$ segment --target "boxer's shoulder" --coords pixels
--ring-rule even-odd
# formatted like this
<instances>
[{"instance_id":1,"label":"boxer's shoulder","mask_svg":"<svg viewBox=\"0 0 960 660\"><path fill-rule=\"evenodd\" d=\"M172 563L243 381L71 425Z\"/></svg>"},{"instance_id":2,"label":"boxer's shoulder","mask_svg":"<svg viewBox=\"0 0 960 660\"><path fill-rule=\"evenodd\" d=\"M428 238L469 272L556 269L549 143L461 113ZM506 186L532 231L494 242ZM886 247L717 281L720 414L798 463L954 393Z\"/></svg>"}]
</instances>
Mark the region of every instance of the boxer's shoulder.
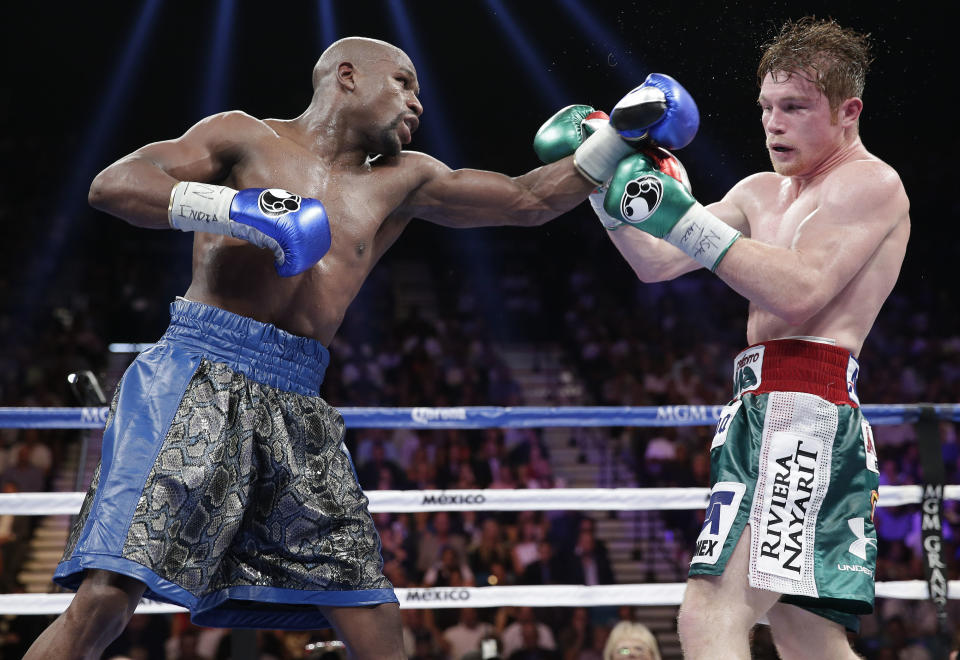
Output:
<instances>
[{"instance_id":1,"label":"boxer's shoulder","mask_svg":"<svg viewBox=\"0 0 960 660\"><path fill-rule=\"evenodd\" d=\"M271 133L276 134L276 130L270 125L278 120L262 120L240 110L231 110L210 115L198 122L194 128L214 132L235 132L257 134L266 134Z\"/></svg>"},{"instance_id":2,"label":"boxer's shoulder","mask_svg":"<svg viewBox=\"0 0 960 660\"><path fill-rule=\"evenodd\" d=\"M234 151L267 140L277 140L279 134L271 124L272 120L261 120L241 111L234 110L210 115L193 126L184 137L192 142L198 142L206 144L216 151L221 152Z\"/></svg>"},{"instance_id":3,"label":"boxer's shoulder","mask_svg":"<svg viewBox=\"0 0 960 660\"><path fill-rule=\"evenodd\" d=\"M372 157L368 162L373 171L385 177L395 178L404 182L412 189L424 184L436 177L451 172L450 168L440 160L422 152L405 150L396 156L389 157L383 156Z\"/></svg>"},{"instance_id":4,"label":"boxer's shoulder","mask_svg":"<svg viewBox=\"0 0 960 660\"><path fill-rule=\"evenodd\" d=\"M773 172L760 172L748 176L741 180L730 189L724 197L724 201L736 205L748 215L750 211L769 206L782 195L782 186L787 179Z\"/></svg>"},{"instance_id":5,"label":"boxer's shoulder","mask_svg":"<svg viewBox=\"0 0 960 660\"><path fill-rule=\"evenodd\" d=\"M892 194L903 190L903 184L898 174L894 168L880 159L866 153L864 157L851 160L840 164L826 175L824 181L826 186L832 192L838 190L845 190L852 186L865 192L869 195L874 195L883 191Z\"/></svg>"}]
</instances>

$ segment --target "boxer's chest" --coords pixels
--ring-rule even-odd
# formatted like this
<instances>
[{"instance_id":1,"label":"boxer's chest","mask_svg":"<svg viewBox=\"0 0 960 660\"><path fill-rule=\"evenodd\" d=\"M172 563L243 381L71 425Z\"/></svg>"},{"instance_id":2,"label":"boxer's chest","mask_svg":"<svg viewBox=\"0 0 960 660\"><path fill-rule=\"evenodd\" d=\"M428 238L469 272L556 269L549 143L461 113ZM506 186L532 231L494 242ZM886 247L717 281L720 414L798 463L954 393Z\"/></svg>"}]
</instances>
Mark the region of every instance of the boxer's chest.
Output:
<instances>
[{"instance_id":1,"label":"boxer's chest","mask_svg":"<svg viewBox=\"0 0 960 660\"><path fill-rule=\"evenodd\" d=\"M817 221L817 213L819 206L819 186L805 190L798 195L789 190L779 190L758 205L757 211L751 219L751 237L766 244L792 249L802 235L804 228Z\"/></svg>"},{"instance_id":2,"label":"boxer's chest","mask_svg":"<svg viewBox=\"0 0 960 660\"><path fill-rule=\"evenodd\" d=\"M329 219L333 236L338 244L355 243L361 253L370 244L386 218L402 203L407 193L404 180L389 171L383 172L370 168L361 168L350 172L334 169L309 154L288 151L261 153L259 157L234 169L235 188L264 187L281 188L300 195L317 199L323 203Z\"/></svg>"}]
</instances>

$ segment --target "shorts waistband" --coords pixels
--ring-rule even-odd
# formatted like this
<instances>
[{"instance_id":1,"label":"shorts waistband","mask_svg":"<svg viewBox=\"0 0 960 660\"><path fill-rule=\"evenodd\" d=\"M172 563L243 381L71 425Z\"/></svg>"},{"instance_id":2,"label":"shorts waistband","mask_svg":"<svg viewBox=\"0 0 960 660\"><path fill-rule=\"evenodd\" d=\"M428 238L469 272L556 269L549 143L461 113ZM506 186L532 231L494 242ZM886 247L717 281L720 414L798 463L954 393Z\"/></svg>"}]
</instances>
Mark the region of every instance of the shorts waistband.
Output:
<instances>
[{"instance_id":1,"label":"shorts waistband","mask_svg":"<svg viewBox=\"0 0 960 660\"><path fill-rule=\"evenodd\" d=\"M329 361L329 351L319 341L291 334L274 326L212 306L183 299L178 299L171 304L171 323L162 339L196 348L212 361L224 363L253 380L272 387L310 396L317 396Z\"/></svg>"},{"instance_id":2,"label":"shorts waistband","mask_svg":"<svg viewBox=\"0 0 960 660\"><path fill-rule=\"evenodd\" d=\"M803 392L813 394L838 405L860 406L855 386L859 373L859 363L848 350L832 344L802 339L780 339L760 343L749 347L735 357L733 372L733 385L734 399L746 393L758 394L782 391Z\"/></svg>"}]
</instances>

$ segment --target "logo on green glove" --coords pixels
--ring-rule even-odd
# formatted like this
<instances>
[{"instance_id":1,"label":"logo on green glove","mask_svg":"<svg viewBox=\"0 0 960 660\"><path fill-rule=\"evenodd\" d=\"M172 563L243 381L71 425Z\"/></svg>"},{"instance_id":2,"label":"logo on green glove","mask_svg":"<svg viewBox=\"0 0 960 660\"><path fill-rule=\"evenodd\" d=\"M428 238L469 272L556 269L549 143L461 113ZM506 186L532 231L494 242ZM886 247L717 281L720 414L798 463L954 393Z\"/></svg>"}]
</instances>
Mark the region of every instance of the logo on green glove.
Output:
<instances>
[{"instance_id":1,"label":"logo on green glove","mask_svg":"<svg viewBox=\"0 0 960 660\"><path fill-rule=\"evenodd\" d=\"M652 175L644 175L628 182L624 189L620 205L621 214L624 220L632 224L640 223L648 218L656 211L660 204L663 196L663 186L659 179Z\"/></svg>"}]
</instances>

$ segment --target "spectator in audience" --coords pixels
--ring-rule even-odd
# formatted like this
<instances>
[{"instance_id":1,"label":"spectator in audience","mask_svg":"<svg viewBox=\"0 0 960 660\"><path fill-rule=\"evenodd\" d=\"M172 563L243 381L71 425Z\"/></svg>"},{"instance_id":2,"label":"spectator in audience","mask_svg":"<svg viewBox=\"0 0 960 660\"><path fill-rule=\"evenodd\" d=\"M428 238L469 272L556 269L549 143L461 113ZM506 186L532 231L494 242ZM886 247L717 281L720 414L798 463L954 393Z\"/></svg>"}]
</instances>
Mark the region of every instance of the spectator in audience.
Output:
<instances>
[{"instance_id":1,"label":"spectator in audience","mask_svg":"<svg viewBox=\"0 0 960 660\"><path fill-rule=\"evenodd\" d=\"M448 657L452 660L457 660L470 651L479 650L481 640L488 638L494 633L493 625L480 620L476 609L470 608L461 608L459 612L457 624L445 629L440 636Z\"/></svg>"},{"instance_id":2,"label":"spectator in audience","mask_svg":"<svg viewBox=\"0 0 960 660\"><path fill-rule=\"evenodd\" d=\"M651 631L644 624L628 621L621 621L611 630L603 651L603 660L662 660L657 642Z\"/></svg>"},{"instance_id":3,"label":"spectator in audience","mask_svg":"<svg viewBox=\"0 0 960 660\"><path fill-rule=\"evenodd\" d=\"M591 623L588 609L584 607L576 607L571 610L569 623L562 628L558 639L562 660L602 660L602 653L594 648L596 633Z\"/></svg>"},{"instance_id":4,"label":"spectator in audience","mask_svg":"<svg viewBox=\"0 0 960 660\"><path fill-rule=\"evenodd\" d=\"M402 490L406 488L406 478L403 470L395 461L388 459L384 441L380 438L371 441L370 459L362 464L357 471L358 480L363 490Z\"/></svg>"},{"instance_id":5,"label":"spectator in audience","mask_svg":"<svg viewBox=\"0 0 960 660\"><path fill-rule=\"evenodd\" d=\"M496 629L502 631L500 637L502 644L502 656L509 659L514 652L522 648L526 642L534 642L534 648L555 651L556 645L554 634L548 626L536 619L533 609L527 606L515 608L506 607L498 609ZM506 623L510 617L515 617L511 623Z\"/></svg>"},{"instance_id":6,"label":"spectator in audience","mask_svg":"<svg viewBox=\"0 0 960 660\"><path fill-rule=\"evenodd\" d=\"M423 578L423 583L425 587L446 586L474 586L474 576L469 566L451 546L444 546L441 551L439 560L426 571Z\"/></svg>"},{"instance_id":7,"label":"spectator in audience","mask_svg":"<svg viewBox=\"0 0 960 660\"><path fill-rule=\"evenodd\" d=\"M416 568L419 574L423 575L430 567L435 565L441 558L442 553L445 548L451 549L456 555L458 564L462 563L466 553L466 539L462 534L454 530L450 514L445 511L439 511L431 514L429 526L417 528L419 533L417 541ZM422 521L424 517L419 514L415 514L418 521Z\"/></svg>"},{"instance_id":8,"label":"spectator in audience","mask_svg":"<svg viewBox=\"0 0 960 660\"><path fill-rule=\"evenodd\" d=\"M590 518L585 517L581 521L579 534L573 552L574 558L570 565L567 582L575 584L596 585L611 584L615 582L611 563L605 545L595 537L595 522Z\"/></svg>"},{"instance_id":9,"label":"spectator in audience","mask_svg":"<svg viewBox=\"0 0 960 660\"><path fill-rule=\"evenodd\" d=\"M566 573L562 564L562 558L555 556L552 543L548 540L544 539L538 542L538 558L526 566L523 572L518 578L517 583L523 585L538 585L557 584L561 583Z\"/></svg>"},{"instance_id":10,"label":"spectator in audience","mask_svg":"<svg viewBox=\"0 0 960 660\"><path fill-rule=\"evenodd\" d=\"M425 660L440 659L442 652L442 647L440 641L440 636L434 622L434 611L429 609L401 609L402 629L404 644L404 651L411 660L418 658Z\"/></svg>"},{"instance_id":11,"label":"spectator in audience","mask_svg":"<svg viewBox=\"0 0 960 660\"><path fill-rule=\"evenodd\" d=\"M0 519L0 593L12 593L16 588L21 567L27 555L31 526L31 518L26 516L9 514L1 514ZM20 492L16 482L12 481L2 482L2 493L9 494Z\"/></svg>"},{"instance_id":12,"label":"spectator in audience","mask_svg":"<svg viewBox=\"0 0 960 660\"><path fill-rule=\"evenodd\" d=\"M559 660L560 657L556 650L548 648L542 645L540 641L537 626L534 622L523 622L520 626L521 642L520 647L514 651L508 656L508 660Z\"/></svg>"},{"instance_id":13,"label":"spectator in audience","mask_svg":"<svg viewBox=\"0 0 960 660\"><path fill-rule=\"evenodd\" d=\"M0 474L0 482L6 483L11 482L16 484L18 491L28 493L45 491L45 475L43 470L34 465L31 459L31 446L25 443L19 445L16 450L14 463Z\"/></svg>"},{"instance_id":14,"label":"spectator in audience","mask_svg":"<svg viewBox=\"0 0 960 660\"><path fill-rule=\"evenodd\" d=\"M495 573L494 565L506 566L510 561L510 554L506 546L499 522L492 516L484 519L481 525L480 539L470 547L468 553L469 563L479 585L490 584L489 577Z\"/></svg>"},{"instance_id":15,"label":"spectator in audience","mask_svg":"<svg viewBox=\"0 0 960 660\"><path fill-rule=\"evenodd\" d=\"M538 518L538 514L532 511L523 511L518 517L517 531L518 537L512 548L512 555L514 575L522 576L527 566L538 558L538 543L544 538L543 529L543 524Z\"/></svg>"}]
</instances>

